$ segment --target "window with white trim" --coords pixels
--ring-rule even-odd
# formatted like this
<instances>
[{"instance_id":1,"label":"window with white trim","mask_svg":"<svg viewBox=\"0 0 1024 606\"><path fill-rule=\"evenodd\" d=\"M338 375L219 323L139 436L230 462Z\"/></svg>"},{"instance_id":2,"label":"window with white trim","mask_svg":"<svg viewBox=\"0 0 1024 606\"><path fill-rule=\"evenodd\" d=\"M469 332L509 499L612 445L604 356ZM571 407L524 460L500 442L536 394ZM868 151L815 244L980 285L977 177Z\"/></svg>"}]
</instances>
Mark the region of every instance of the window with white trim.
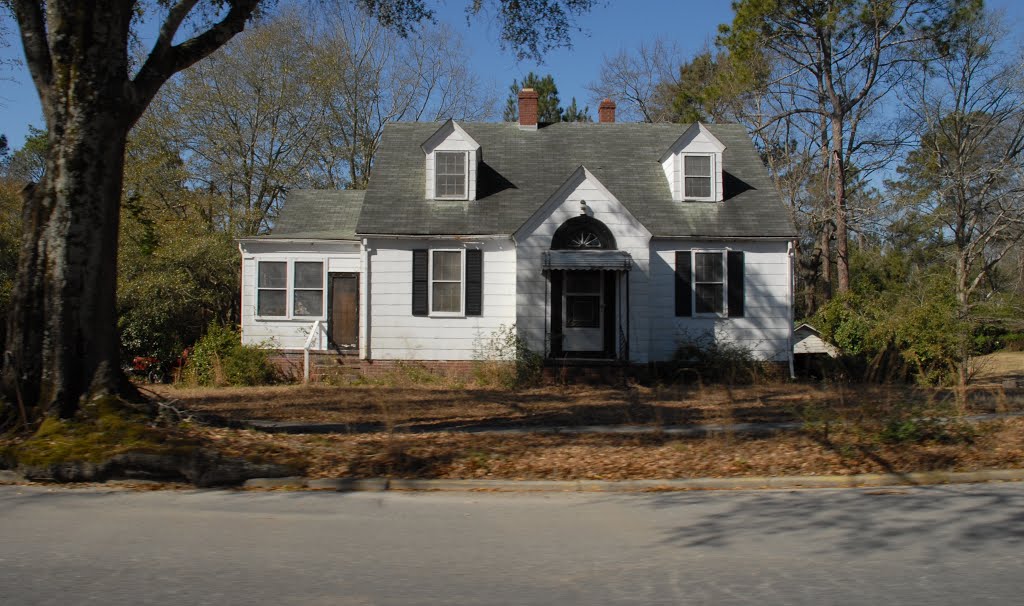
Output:
<instances>
[{"instance_id":1,"label":"window with white trim","mask_svg":"<svg viewBox=\"0 0 1024 606\"><path fill-rule=\"evenodd\" d=\"M281 261L259 261L258 266L257 305L257 315L268 317L287 317L287 262Z\"/></svg>"},{"instance_id":2,"label":"window with white trim","mask_svg":"<svg viewBox=\"0 0 1024 606\"><path fill-rule=\"evenodd\" d=\"M461 314L463 310L463 293L464 273L463 250L431 250L429 284L430 282L430 309L432 314Z\"/></svg>"},{"instance_id":3,"label":"window with white trim","mask_svg":"<svg viewBox=\"0 0 1024 606\"><path fill-rule=\"evenodd\" d=\"M274 318L322 318L324 314L324 262L318 261L267 260L258 262L257 275L257 290L256 313L257 317Z\"/></svg>"},{"instance_id":4,"label":"window with white trim","mask_svg":"<svg viewBox=\"0 0 1024 606\"><path fill-rule=\"evenodd\" d=\"M721 252L695 252L693 277L694 285L694 309L696 314L724 314L725 277L724 264L725 255Z\"/></svg>"},{"instance_id":5,"label":"window with white trim","mask_svg":"<svg viewBox=\"0 0 1024 606\"><path fill-rule=\"evenodd\" d=\"M293 291L293 316L302 317L319 317L323 315L324 285L323 262L295 261L294 266Z\"/></svg>"},{"instance_id":6,"label":"window with white trim","mask_svg":"<svg viewBox=\"0 0 1024 606\"><path fill-rule=\"evenodd\" d=\"M436 151L435 155L435 199L465 199L467 195L468 179L467 152L448 152Z\"/></svg>"},{"instance_id":7,"label":"window with white trim","mask_svg":"<svg viewBox=\"0 0 1024 606\"><path fill-rule=\"evenodd\" d=\"M682 166L683 198L694 200L711 200L715 198L714 183L713 154L683 154L682 159Z\"/></svg>"}]
</instances>

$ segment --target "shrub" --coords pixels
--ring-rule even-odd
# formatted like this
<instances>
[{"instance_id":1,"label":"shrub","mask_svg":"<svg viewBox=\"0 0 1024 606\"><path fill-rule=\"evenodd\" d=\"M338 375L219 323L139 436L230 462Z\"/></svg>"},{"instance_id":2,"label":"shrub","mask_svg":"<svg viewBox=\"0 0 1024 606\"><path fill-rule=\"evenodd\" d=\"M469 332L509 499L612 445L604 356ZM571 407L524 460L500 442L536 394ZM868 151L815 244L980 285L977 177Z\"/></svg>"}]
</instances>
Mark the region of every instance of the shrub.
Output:
<instances>
[{"instance_id":1,"label":"shrub","mask_svg":"<svg viewBox=\"0 0 1024 606\"><path fill-rule=\"evenodd\" d=\"M508 389L515 389L537 385L542 379L543 357L529 349L524 340L519 337L515 325L500 325L489 337L477 339L475 356L474 376L478 383L500 385Z\"/></svg>"},{"instance_id":2,"label":"shrub","mask_svg":"<svg viewBox=\"0 0 1024 606\"><path fill-rule=\"evenodd\" d=\"M721 338L709 333L696 337L686 336L675 351L672 362L675 379L685 379L687 374L695 375L698 380L706 382L724 382L732 384L744 384L755 383L765 378L764 364L755 358L751 349L745 345Z\"/></svg>"},{"instance_id":3,"label":"shrub","mask_svg":"<svg viewBox=\"0 0 1024 606\"><path fill-rule=\"evenodd\" d=\"M204 336L199 339L189 357L184 374L185 382L194 385L224 385L243 386L269 384L279 379L275 368L271 363L266 349L242 344L239 334L231 328L212 322Z\"/></svg>"},{"instance_id":4,"label":"shrub","mask_svg":"<svg viewBox=\"0 0 1024 606\"><path fill-rule=\"evenodd\" d=\"M911 380L930 385L949 383L955 379L960 365L970 347L971 332L969 322L958 317L956 301L942 278L928 280L918 288L883 296L863 297L853 294L838 296L821 308L812 320L825 339L841 348L846 357L845 366L851 370L850 378L873 381L902 381Z\"/></svg>"}]
</instances>

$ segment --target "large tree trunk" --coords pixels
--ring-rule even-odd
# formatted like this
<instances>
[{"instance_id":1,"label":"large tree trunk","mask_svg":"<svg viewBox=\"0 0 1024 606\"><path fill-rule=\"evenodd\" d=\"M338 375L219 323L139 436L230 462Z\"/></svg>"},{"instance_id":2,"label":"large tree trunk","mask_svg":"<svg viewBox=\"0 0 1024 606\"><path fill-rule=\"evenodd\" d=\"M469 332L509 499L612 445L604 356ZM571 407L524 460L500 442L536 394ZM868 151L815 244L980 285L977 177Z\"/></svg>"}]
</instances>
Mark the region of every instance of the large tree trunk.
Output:
<instances>
[{"instance_id":1,"label":"large tree trunk","mask_svg":"<svg viewBox=\"0 0 1024 606\"><path fill-rule=\"evenodd\" d=\"M47 413L71 417L85 397L101 392L126 393L132 390L120 371L115 304L119 210L126 136L136 114L126 96L127 38L131 16L130 3L112 2L95 5L54 2L48 15L49 50L36 44L31 32L24 37L47 124L50 145L45 175L40 183L26 187L24 194L24 230L19 265L9 313L1 388L6 401L22 403L36 418ZM22 7L25 25L42 16Z\"/></svg>"},{"instance_id":2,"label":"large tree trunk","mask_svg":"<svg viewBox=\"0 0 1024 606\"><path fill-rule=\"evenodd\" d=\"M53 413L65 418L75 413L83 397L96 392L123 392L126 385L120 374L116 318L116 269L119 211L126 130L109 111L107 116L94 115L84 119L70 118L75 124L57 125L51 138L51 156L43 182L25 189L24 233L17 277L9 313L2 388L9 401L18 400L36 408L37 415Z\"/></svg>"}]
</instances>

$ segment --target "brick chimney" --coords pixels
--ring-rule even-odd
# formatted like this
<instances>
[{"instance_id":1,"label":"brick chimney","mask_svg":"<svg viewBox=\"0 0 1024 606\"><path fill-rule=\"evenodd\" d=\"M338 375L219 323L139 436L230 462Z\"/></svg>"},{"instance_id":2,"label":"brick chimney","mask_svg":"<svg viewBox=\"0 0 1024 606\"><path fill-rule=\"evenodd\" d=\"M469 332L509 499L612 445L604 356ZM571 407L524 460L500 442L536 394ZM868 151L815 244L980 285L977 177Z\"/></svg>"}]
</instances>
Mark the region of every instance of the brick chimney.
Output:
<instances>
[{"instance_id":1,"label":"brick chimney","mask_svg":"<svg viewBox=\"0 0 1024 606\"><path fill-rule=\"evenodd\" d=\"M614 123L615 119L616 103L607 97L600 103L598 112L599 116L599 123Z\"/></svg>"},{"instance_id":2,"label":"brick chimney","mask_svg":"<svg viewBox=\"0 0 1024 606\"><path fill-rule=\"evenodd\" d=\"M519 128L532 130L538 128L538 94L533 88L523 88L518 95L519 119Z\"/></svg>"}]
</instances>

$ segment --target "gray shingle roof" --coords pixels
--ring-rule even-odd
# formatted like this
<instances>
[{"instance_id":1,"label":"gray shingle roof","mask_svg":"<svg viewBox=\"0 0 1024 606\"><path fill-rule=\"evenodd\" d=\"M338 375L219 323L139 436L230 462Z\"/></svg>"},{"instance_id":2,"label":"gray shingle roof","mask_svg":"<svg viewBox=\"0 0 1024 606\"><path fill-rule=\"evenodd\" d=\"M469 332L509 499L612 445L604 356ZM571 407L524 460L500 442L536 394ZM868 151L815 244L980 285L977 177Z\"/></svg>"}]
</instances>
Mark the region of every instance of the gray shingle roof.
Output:
<instances>
[{"instance_id":1,"label":"gray shingle roof","mask_svg":"<svg viewBox=\"0 0 1024 606\"><path fill-rule=\"evenodd\" d=\"M264 237L271 239L314 239L357 240L356 229L366 192L351 190L294 190L289 192L275 225L270 235Z\"/></svg>"},{"instance_id":2,"label":"gray shingle roof","mask_svg":"<svg viewBox=\"0 0 1024 606\"><path fill-rule=\"evenodd\" d=\"M584 165L655 236L718 237L792 237L797 232L743 126L731 124L708 125L708 129L727 147L723 155L724 203L674 202L659 159L690 125L668 124L594 124L560 123L524 132L514 123L459 123L482 146L477 201L434 201L425 199L425 163L421 145L442 123L395 123L386 127L356 231L361 234L456 235L513 234L579 166Z\"/></svg>"}]
</instances>

